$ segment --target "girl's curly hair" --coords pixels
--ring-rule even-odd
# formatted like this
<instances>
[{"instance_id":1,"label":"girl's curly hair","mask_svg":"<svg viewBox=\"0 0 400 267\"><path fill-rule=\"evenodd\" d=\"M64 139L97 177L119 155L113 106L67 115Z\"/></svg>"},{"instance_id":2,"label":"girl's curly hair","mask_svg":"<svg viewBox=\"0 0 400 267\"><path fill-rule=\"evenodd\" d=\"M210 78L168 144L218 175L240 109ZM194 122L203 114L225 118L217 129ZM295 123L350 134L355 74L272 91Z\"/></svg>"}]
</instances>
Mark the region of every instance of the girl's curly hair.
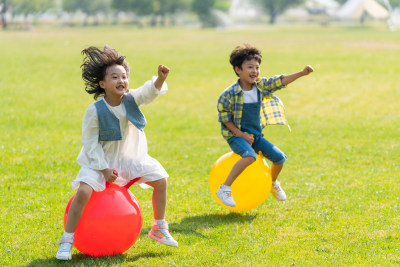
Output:
<instances>
[{"instance_id":1,"label":"girl's curly hair","mask_svg":"<svg viewBox=\"0 0 400 267\"><path fill-rule=\"evenodd\" d=\"M253 59L257 60L259 64L261 64L262 58L261 51L255 47L249 44L244 44L244 46L238 46L231 52L230 57L230 62L236 74L238 77L238 75L235 70L235 67L239 67L241 70L242 66L242 65L245 60L251 60Z\"/></svg>"},{"instance_id":2,"label":"girl's curly hair","mask_svg":"<svg viewBox=\"0 0 400 267\"><path fill-rule=\"evenodd\" d=\"M104 80L106 74L107 68L115 64L120 65L124 67L129 78L130 67L129 66L125 59L125 56L121 55L115 50L111 46L106 45L102 50L92 46L85 49L80 52L84 55L83 64L81 65L82 73L82 77L84 81L85 85L85 90L90 94L94 94L94 100L105 94L105 90L99 86L99 82Z\"/></svg>"}]
</instances>

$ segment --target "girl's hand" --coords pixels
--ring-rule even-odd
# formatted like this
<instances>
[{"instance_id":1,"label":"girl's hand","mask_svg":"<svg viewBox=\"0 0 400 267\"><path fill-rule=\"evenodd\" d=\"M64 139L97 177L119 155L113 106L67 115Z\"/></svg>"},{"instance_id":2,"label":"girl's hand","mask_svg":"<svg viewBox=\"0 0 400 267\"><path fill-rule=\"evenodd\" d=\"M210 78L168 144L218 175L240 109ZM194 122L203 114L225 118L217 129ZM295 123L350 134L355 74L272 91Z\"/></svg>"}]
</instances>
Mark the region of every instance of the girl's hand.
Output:
<instances>
[{"instance_id":1,"label":"girl's hand","mask_svg":"<svg viewBox=\"0 0 400 267\"><path fill-rule=\"evenodd\" d=\"M307 75L315 70L309 65L307 65L303 70L302 72L303 76Z\"/></svg>"},{"instance_id":2,"label":"girl's hand","mask_svg":"<svg viewBox=\"0 0 400 267\"><path fill-rule=\"evenodd\" d=\"M159 65L158 70L158 76L154 83L154 86L159 90L161 90L163 84L169 73L170 69L167 67L163 65Z\"/></svg>"},{"instance_id":3,"label":"girl's hand","mask_svg":"<svg viewBox=\"0 0 400 267\"><path fill-rule=\"evenodd\" d=\"M118 178L118 173L114 170L108 168L108 169L103 170L101 171L104 177L107 182L112 183Z\"/></svg>"},{"instance_id":4,"label":"girl's hand","mask_svg":"<svg viewBox=\"0 0 400 267\"><path fill-rule=\"evenodd\" d=\"M251 145L253 144L254 140L254 139L253 135L251 135L247 133L244 132L241 137L242 138L246 141Z\"/></svg>"},{"instance_id":5,"label":"girl's hand","mask_svg":"<svg viewBox=\"0 0 400 267\"><path fill-rule=\"evenodd\" d=\"M170 70L169 68L165 66L160 64L158 67L158 77L159 77L164 80L166 79L168 75Z\"/></svg>"}]
</instances>

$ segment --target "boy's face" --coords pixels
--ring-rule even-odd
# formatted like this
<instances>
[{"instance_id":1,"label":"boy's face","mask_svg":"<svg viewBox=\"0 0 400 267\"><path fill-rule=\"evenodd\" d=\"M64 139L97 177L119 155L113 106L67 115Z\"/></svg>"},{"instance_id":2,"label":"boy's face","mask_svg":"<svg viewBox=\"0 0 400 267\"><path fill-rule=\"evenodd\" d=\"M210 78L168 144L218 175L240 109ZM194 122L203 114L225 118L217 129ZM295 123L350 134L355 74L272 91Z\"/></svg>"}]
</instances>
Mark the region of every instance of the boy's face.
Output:
<instances>
[{"instance_id":1,"label":"boy's face","mask_svg":"<svg viewBox=\"0 0 400 267\"><path fill-rule=\"evenodd\" d=\"M241 82L247 85L251 85L255 83L257 80L259 76L260 72L260 66L259 62L255 59L250 59L252 60L247 60L243 61L241 68L235 66L235 70L238 75L239 75L240 79Z\"/></svg>"},{"instance_id":2,"label":"boy's face","mask_svg":"<svg viewBox=\"0 0 400 267\"><path fill-rule=\"evenodd\" d=\"M105 90L106 95L110 97L113 96L120 97L126 92L128 92L129 88L129 82L127 73L124 67L120 65L111 65L113 66L108 67L106 71L106 74L103 80L99 82L100 86Z\"/></svg>"}]
</instances>

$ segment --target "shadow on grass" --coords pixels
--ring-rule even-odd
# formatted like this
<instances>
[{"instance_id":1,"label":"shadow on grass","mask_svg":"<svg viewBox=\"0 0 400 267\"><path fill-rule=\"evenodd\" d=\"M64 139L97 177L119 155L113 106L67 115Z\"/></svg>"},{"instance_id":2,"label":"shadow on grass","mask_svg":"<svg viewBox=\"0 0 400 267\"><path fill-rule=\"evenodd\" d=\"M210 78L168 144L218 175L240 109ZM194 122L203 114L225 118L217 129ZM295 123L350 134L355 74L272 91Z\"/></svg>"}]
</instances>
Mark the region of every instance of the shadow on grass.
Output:
<instances>
[{"instance_id":1,"label":"shadow on grass","mask_svg":"<svg viewBox=\"0 0 400 267\"><path fill-rule=\"evenodd\" d=\"M251 223L257 216L257 214L251 215L232 212L228 214L208 214L192 216L188 216L182 219L180 223L170 223L169 226L172 233L181 233L187 235L194 235L203 238L210 238L198 232L198 230L213 228L219 225ZM124 254L100 257L94 257L83 254L82 253L74 254L71 261L60 261L54 258L46 259L37 259L26 265L30 267L37 266L99 266L116 265L128 262L134 262L142 258L159 258L171 255L171 253L165 251L160 253L146 252L132 256L128 256ZM146 228L141 231L140 236L147 236L151 228Z\"/></svg>"},{"instance_id":2,"label":"shadow on grass","mask_svg":"<svg viewBox=\"0 0 400 267\"><path fill-rule=\"evenodd\" d=\"M132 256L128 256L124 254L114 255L113 256L95 257L89 256L81 253L77 254L74 254L72 260L68 261L61 261L54 258L48 259L36 259L26 266L32 267L35 266L92 266L115 265L120 263L129 262L134 262L142 258L158 258L168 256L172 253L168 252L156 253L149 252L145 252Z\"/></svg>"},{"instance_id":3,"label":"shadow on grass","mask_svg":"<svg viewBox=\"0 0 400 267\"><path fill-rule=\"evenodd\" d=\"M219 225L234 224L239 224L252 222L257 216L257 214L251 215L232 212L228 214L208 214L202 215L190 216L183 218L180 223L169 223L169 227L171 232L184 234L189 235L194 235L206 238L208 237L196 231L198 230L209 229ZM147 228L141 230L141 236L147 235L151 228Z\"/></svg>"}]
</instances>

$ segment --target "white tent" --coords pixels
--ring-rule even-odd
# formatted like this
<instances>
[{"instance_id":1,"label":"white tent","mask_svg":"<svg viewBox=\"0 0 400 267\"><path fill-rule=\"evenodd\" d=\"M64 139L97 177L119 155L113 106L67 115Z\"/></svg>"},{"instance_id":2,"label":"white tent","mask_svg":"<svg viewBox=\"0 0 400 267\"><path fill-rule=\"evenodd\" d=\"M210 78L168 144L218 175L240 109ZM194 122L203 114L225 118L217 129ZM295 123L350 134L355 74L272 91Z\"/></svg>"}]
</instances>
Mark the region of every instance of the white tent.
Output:
<instances>
[{"instance_id":1,"label":"white tent","mask_svg":"<svg viewBox=\"0 0 400 267\"><path fill-rule=\"evenodd\" d=\"M372 18L377 19L390 19L390 12L384 7L375 0L349 0L338 10L337 16L342 19L349 20L362 20L366 14Z\"/></svg>"}]
</instances>

